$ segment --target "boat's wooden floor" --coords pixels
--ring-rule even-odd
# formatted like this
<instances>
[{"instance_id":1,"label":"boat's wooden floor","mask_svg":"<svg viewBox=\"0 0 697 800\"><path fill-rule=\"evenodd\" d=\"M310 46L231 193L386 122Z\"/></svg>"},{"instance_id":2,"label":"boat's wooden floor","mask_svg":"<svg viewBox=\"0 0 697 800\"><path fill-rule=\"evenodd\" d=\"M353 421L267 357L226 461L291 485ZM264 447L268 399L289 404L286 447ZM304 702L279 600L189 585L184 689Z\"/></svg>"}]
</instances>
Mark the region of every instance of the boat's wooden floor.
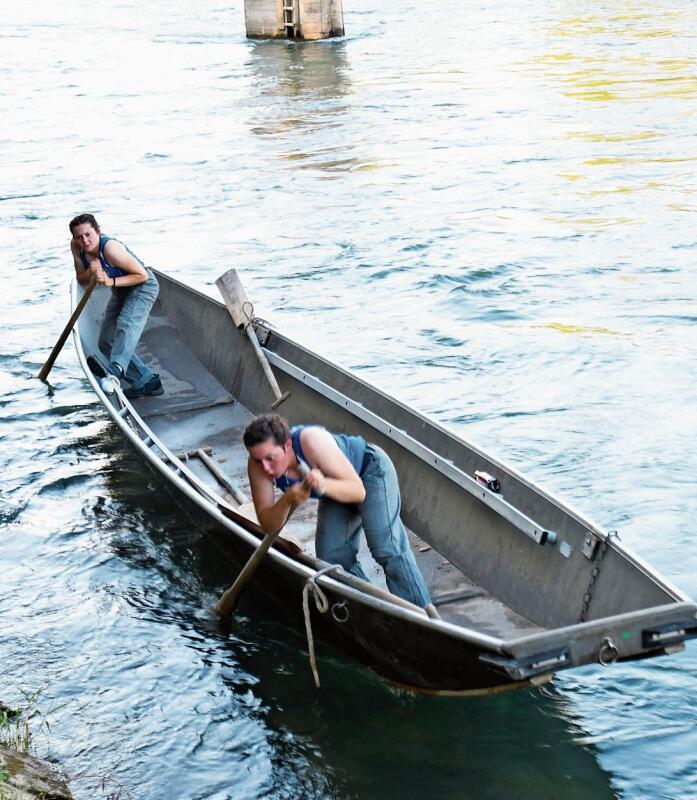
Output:
<instances>
[{"instance_id":1,"label":"boat's wooden floor","mask_svg":"<svg viewBox=\"0 0 697 800\"><path fill-rule=\"evenodd\" d=\"M156 304L138 350L160 375L165 391L163 396L136 400L134 405L158 437L174 452L183 456L198 448L211 447L213 461L250 497L246 471L246 452L242 444L242 431L252 416L248 410L235 401L201 364ZM482 590L413 532L409 531L412 548L435 604L443 619L454 624L506 639L540 631L540 628ZM316 503L310 502L297 511L286 528L301 544L305 552L313 556ZM203 463L196 456L188 459L188 467L212 489L230 502L231 498ZM364 541L359 556L363 568L373 582L385 588L384 573L371 556Z\"/></svg>"}]
</instances>

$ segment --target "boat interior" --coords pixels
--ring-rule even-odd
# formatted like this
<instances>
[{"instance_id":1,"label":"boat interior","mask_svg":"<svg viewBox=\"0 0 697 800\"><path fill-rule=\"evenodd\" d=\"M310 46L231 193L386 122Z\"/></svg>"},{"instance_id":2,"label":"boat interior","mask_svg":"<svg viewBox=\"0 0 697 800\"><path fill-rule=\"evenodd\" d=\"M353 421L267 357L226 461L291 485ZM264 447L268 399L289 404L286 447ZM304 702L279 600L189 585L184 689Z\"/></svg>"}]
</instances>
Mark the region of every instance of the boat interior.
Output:
<instances>
[{"instance_id":1,"label":"boat interior","mask_svg":"<svg viewBox=\"0 0 697 800\"><path fill-rule=\"evenodd\" d=\"M187 466L223 503L232 504L238 512L256 522L246 471L246 451L242 443L242 432L255 413L244 406L211 374L192 351L183 334L170 322L160 302L154 306L137 351L147 363L155 364L165 390L163 395L133 399L133 405L155 435L184 460ZM505 605L469 578L415 532L408 528L412 549L432 597L433 603L442 619L457 625L496 637L511 638L542 629ZM314 559L314 537L317 501L310 501L296 511L284 530L284 537L295 546L286 551L292 556L297 546ZM92 315L80 325L80 334L85 355L97 355L98 322L108 294L100 291L95 299ZM359 557L362 567L373 583L387 589L382 568L374 561L363 539ZM196 453L201 448L229 480L240 489L248 499L241 505ZM327 565L317 560L318 569Z\"/></svg>"}]
</instances>

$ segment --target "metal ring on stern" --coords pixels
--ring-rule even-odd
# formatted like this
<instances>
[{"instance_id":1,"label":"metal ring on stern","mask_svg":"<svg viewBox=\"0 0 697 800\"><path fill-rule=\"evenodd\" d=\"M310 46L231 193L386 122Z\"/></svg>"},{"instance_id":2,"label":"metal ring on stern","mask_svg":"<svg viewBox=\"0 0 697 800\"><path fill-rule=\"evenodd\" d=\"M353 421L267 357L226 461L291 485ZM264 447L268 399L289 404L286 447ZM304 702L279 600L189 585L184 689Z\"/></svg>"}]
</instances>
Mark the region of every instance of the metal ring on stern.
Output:
<instances>
[{"instance_id":1,"label":"metal ring on stern","mask_svg":"<svg viewBox=\"0 0 697 800\"><path fill-rule=\"evenodd\" d=\"M339 623L344 623L349 620L350 614L349 607L347 601L341 601L333 604L331 607L331 613L334 620Z\"/></svg>"},{"instance_id":2,"label":"metal ring on stern","mask_svg":"<svg viewBox=\"0 0 697 800\"><path fill-rule=\"evenodd\" d=\"M598 653L598 660L601 665L608 666L615 663L619 656L619 652L617 648L610 637L606 637Z\"/></svg>"}]
</instances>

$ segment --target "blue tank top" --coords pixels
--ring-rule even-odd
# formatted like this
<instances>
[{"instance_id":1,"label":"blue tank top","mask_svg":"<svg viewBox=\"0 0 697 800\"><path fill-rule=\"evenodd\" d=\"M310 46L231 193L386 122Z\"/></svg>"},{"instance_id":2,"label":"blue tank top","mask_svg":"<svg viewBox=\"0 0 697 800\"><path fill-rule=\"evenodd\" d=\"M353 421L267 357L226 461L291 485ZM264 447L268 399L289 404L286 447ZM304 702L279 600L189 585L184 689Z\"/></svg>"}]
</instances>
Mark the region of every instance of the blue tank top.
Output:
<instances>
[{"instance_id":1,"label":"blue tank top","mask_svg":"<svg viewBox=\"0 0 697 800\"><path fill-rule=\"evenodd\" d=\"M366 442L363 437L343 434L331 434L342 452L347 458L359 476L361 475L366 448ZM293 450L297 459L311 466L304 455L300 440L301 433L307 427L322 427L299 425L290 429ZM285 492L293 484L301 482L297 479L293 479L284 475L274 479L275 486ZM312 497L319 497L312 491Z\"/></svg>"},{"instance_id":2,"label":"blue tank top","mask_svg":"<svg viewBox=\"0 0 697 800\"><path fill-rule=\"evenodd\" d=\"M111 240L118 241L112 237L100 233L99 252L99 256L102 267L107 275L111 278L121 277L127 274L126 272L117 267L112 266L108 263L104 254L104 249L107 242ZM86 269L90 266L84 251L80 250L80 255L82 262ZM124 245L128 253L134 258L144 267L143 263L128 247Z\"/></svg>"}]
</instances>

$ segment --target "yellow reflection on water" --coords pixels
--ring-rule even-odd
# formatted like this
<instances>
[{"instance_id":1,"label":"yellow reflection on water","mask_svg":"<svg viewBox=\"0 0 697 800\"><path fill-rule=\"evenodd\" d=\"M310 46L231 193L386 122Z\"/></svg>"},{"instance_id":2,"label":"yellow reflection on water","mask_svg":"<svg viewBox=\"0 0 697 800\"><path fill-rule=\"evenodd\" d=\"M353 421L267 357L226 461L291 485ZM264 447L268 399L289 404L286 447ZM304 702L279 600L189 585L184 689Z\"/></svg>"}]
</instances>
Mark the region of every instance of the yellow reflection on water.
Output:
<instances>
[{"instance_id":1,"label":"yellow reflection on water","mask_svg":"<svg viewBox=\"0 0 697 800\"><path fill-rule=\"evenodd\" d=\"M680 156L666 157L662 156L650 157L622 156L614 156L610 157L598 157L593 159L589 159L583 162L587 166L597 166L623 164L671 163L693 162L697 160L697 156Z\"/></svg>"},{"instance_id":2,"label":"yellow reflection on water","mask_svg":"<svg viewBox=\"0 0 697 800\"><path fill-rule=\"evenodd\" d=\"M577 140L593 142L609 142L614 143L653 140L659 138L665 134L654 131L640 131L638 132L620 132L606 133L584 132L571 132L567 134L567 138Z\"/></svg>"},{"instance_id":3,"label":"yellow reflection on water","mask_svg":"<svg viewBox=\"0 0 697 800\"><path fill-rule=\"evenodd\" d=\"M540 329L548 329L565 335L574 334L595 334L615 336L629 336L630 334L625 333L598 326L586 326L554 322L542 323L533 324L529 327Z\"/></svg>"},{"instance_id":4,"label":"yellow reflection on water","mask_svg":"<svg viewBox=\"0 0 697 800\"><path fill-rule=\"evenodd\" d=\"M555 217L547 216L546 220L553 223L590 230L600 231L618 225L628 225L637 224L638 220L633 217L583 217L579 218L567 217Z\"/></svg>"},{"instance_id":5,"label":"yellow reflection on water","mask_svg":"<svg viewBox=\"0 0 697 800\"><path fill-rule=\"evenodd\" d=\"M562 94L568 97L588 101L608 101L617 100L632 101L650 99L658 97L690 97L697 93L697 66L694 58L669 59L629 56L623 55L618 47L616 53L609 56L613 48L603 49L603 54L576 54L546 55L537 59L537 63L545 66L547 76L562 84Z\"/></svg>"},{"instance_id":6,"label":"yellow reflection on water","mask_svg":"<svg viewBox=\"0 0 697 800\"><path fill-rule=\"evenodd\" d=\"M664 46L651 45L650 40L672 38L678 40L692 28L687 16L692 10L690 6L679 10L663 11L646 2L636 3L608 3L608 7L592 14L585 14L559 19L547 29L550 42L558 43L576 40L578 47L571 50L565 46L562 52L545 54L536 61L547 68L547 75L562 84L562 91L565 96L589 102L604 102L653 99L658 96L691 97L697 93L697 79L694 56L666 55ZM634 47L644 40L649 41L640 48Z\"/></svg>"},{"instance_id":7,"label":"yellow reflection on water","mask_svg":"<svg viewBox=\"0 0 697 800\"><path fill-rule=\"evenodd\" d=\"M588 192L588 195L593 196L602 196L616 194L627 194L636 192L646 187L638 186L619 186L614 188L599 190L595 190Z\"/></svg>"},{"instance_id":8,"label":"yellow reflection on water","mask_svg":"<svg viewBox=\"0 0 697 800\"><path fill-rule=\"evenodd\" d=\"M667 206L673 210L683 212L697 212L697 205L690 206L685 204L677 203L671 203Z\"/></svg>"},{"instance_id":9,"label":"yellow reflection on water","mask_svg":"<svg viewBox=\"0 0 697 800\"><path fill-rule=\"evenodd\" d=\"M589 70L580 70L564 78L569 88L563 91L566 96L587 101L634 100L653 99L659 96L690 97L697 93L697 76L682 76L671 78L664 78L657 76L646 78L637 73L624 72L614 79L596 80L588 79Z\"/></svg>"},{"instance_id":10,"label":"yellow reflection on water","mask_svg":"<svg viewBox=\"0 0 697 800\"><path fill-rule=\"evenodd\" d=\"M697 53L692 46L697 4L686 3L670 10L649 3L620 1L594 5L593 12L559 16L545 31L550 52L539 54L534 64L543 71L545 83L565 99L565 108L572 109L581 124L565 132L565 164L556 174L559 180L575 186L580 203L606 198L607 208L589 204L578 216L561 215L552 217L556 223L583 231L601 232L615 226L637 224L637 194L664 194L664 208L683 213L695 210L690 195L694 184L692 164L696 159L686 141L674 138L673 126L657 124L653 130L642 111L642 104L664 103L663 118L688 117L695 113L694 99L697 95Z\"/></svg>"},{"instance_id":11,"label":"yellow reflection on water","mask_svg":"<svg viewBox=\"0 0 697 800\"><path fill-rule=\"evenodd\" d=\"M681 11L661 11L648 3L626 3L627 9L625 13L616 13L617 4L610 4L606 14L599 13L574 16L560 20L550 28L553 37L573 37L597 35L597 34L651 38L670 36L674 35L680 23Z\"/></svg>"}]
</instances>

